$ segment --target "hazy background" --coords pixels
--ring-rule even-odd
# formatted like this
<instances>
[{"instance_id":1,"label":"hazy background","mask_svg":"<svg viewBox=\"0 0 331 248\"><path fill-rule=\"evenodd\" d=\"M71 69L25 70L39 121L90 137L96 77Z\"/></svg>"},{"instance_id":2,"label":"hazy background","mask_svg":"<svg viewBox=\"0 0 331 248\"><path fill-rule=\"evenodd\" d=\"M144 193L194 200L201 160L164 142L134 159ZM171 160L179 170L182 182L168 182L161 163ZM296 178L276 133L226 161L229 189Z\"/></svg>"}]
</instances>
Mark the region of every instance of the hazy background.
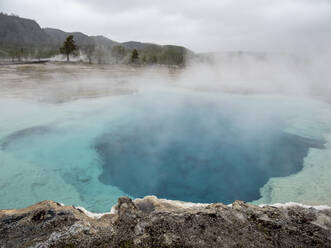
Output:
<instances>
[{"instance_id":1,"label":"hazy background","mask_svg":"<svg viewBox=\"0 0 331 248\"><path fill-rule=\"evenodd\" d=\"M331 38L331 0L280 0L276 1L262 0L183 0L179 1L143 0L136 1L130 0L97 0L93 1L81 0L0 0L0 11L17 14L23 17L35 19L44 27L55 27L68 31L79 31L92 35L102 34L111 39L120 41L135 40L153 42L163 44L177 44L185 46L198 52L233 50L279 52L324 54L330 50Z\"/></svg>"}]
</instances>

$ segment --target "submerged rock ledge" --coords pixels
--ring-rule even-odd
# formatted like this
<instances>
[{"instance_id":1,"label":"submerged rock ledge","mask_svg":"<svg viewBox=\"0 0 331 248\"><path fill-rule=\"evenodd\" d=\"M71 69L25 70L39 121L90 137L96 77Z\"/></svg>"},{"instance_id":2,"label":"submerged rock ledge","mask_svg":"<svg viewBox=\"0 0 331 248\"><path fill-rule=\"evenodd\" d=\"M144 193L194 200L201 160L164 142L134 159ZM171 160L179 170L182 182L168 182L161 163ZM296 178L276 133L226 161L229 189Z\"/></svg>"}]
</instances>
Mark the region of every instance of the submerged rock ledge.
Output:
<instances>
[{"instance_id":1,"label":"submerged rock ledge","mask_svg":"<svg viewBox=\"0 0 331 248\"><path fill-rule=\"evenodd\" d=\"M220 203L208 204L195 204L164 200L149 196L142 199L132 200L126 197L119 198L118 203L109 214L98 215L94 216L83 210L72 206L65 206L53 201L44 201L23 209L13 210L0 210L0 248L15 247L120 247L126 248L133 247L252 247L331 247L331 208L320 209L303 207L299 205L281 206L265 206L261 207L238 201L229 206Z\"/></svg>"}]
</instances>

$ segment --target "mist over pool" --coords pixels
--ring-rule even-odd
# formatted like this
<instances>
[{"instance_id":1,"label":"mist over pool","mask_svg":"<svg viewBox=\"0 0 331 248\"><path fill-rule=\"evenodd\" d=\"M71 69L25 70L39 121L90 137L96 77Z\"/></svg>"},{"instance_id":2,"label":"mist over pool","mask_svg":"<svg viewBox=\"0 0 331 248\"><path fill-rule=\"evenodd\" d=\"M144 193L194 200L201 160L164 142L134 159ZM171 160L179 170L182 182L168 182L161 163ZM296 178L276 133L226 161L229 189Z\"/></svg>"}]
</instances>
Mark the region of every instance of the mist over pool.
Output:
<instances>
[{"instance_id":1,"label":"mist over pool","mask_svg":"<svg viewBox=\"0 0 331 248\"><path fill-rule=\"evenodd\" d=\"M0 122L0 208L20 208L48 198L65 204L82 206L94 212L106 212L117 202L118 197L127 195L133 198L154 195L163 198L194 202L217 202L230 203L238 199L256 203L270 203L295 201L307 204L330 204L329 181L331 170L324 162L331 157L329 140L331 108L328 104L306 97L287 96L276 94L239 94L216 92L207 92L171 87L142 88L135 93L75 100L61 103L47 103L23 98L5 97L0 100L2 118ZM317 193L312 185L321 185Z\"/></svg>"}]
</instances>

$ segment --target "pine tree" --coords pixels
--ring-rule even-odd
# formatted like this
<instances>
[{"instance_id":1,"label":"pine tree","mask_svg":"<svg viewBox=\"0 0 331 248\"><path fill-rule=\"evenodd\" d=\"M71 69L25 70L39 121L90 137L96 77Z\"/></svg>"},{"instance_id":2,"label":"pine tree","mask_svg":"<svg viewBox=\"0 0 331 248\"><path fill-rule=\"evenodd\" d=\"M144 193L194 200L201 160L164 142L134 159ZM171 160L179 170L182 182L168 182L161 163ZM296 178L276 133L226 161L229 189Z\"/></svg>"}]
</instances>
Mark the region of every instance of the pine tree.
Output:
<instances>
[{"instance_id":1,"label":"pine tree","mask_svg":"<svg viewBox=\"0 0 331 248\"><path fill-rule=\"evenodd\" d=\"M131 56L131 61L132 63L136 63L139 59L139 55L137 50L135 49L134 49Z\"/></svg>"},{"instance_id":2,"label":"pine tree","mask_svg":"<svg viewBox=\"0 0 331 248\"><path fill-rule=\"evenodd\" d=\"M73 38L73 35L69 35L64 42L62 47L60 47L60 51L61 53L66 55L67 57L67 61L69 61L69 55L74 52L74 51L78 49L77 44L76 46L75 42Z\"/></svg>"},{"instance_id":3,"label":"pine tree","mask_svg":"<svg viewBox=\"0 0 331 248\"><path fill-rule=\"evenodd\" d=\"M157 62L157 57L154 55L153 54L151 61L152 64L156 64Z\"/></svg>"}]
</instances>

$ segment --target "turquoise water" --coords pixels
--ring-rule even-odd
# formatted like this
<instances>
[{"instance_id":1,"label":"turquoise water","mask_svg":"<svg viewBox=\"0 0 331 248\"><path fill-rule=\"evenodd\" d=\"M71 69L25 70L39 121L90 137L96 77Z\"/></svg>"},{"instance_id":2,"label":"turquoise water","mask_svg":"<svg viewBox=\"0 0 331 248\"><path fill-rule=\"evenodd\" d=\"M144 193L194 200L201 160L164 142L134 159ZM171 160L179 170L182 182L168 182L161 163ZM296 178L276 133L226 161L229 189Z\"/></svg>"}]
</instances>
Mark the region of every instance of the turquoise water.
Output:
<instances>
[{"instance_id":1,"label":"turquoise water","mask_svg":"<svg viewBox=\"0 0 331 248\"><path fill-rule=\"evenodd\" d=\"M153 90L133 95L74 101L61 104L50 104L11 99L0 99L2 117L0 123L0 208L14 208L23 207L42 200L50 199L71 205L79 205L95 212L108 212L119 196L141 197L152 194L163 198L199 202L213 202L220 201L228 204L237 199L269 203L270 199L265 198L261 200L261 190L271 178L279 177L284 178L299 173L303 168L304 160L312 149L319 150L326 150L326 140L323 134L328 132L329 127L325 120L317 118L322 110L329 111L328 105L313 100L272 95L239 95L215 93L202 93L180 90ZM315 123L308 133L302 134L303 128L292 124L298 120Z\"/></svg>"}]
</instances>

